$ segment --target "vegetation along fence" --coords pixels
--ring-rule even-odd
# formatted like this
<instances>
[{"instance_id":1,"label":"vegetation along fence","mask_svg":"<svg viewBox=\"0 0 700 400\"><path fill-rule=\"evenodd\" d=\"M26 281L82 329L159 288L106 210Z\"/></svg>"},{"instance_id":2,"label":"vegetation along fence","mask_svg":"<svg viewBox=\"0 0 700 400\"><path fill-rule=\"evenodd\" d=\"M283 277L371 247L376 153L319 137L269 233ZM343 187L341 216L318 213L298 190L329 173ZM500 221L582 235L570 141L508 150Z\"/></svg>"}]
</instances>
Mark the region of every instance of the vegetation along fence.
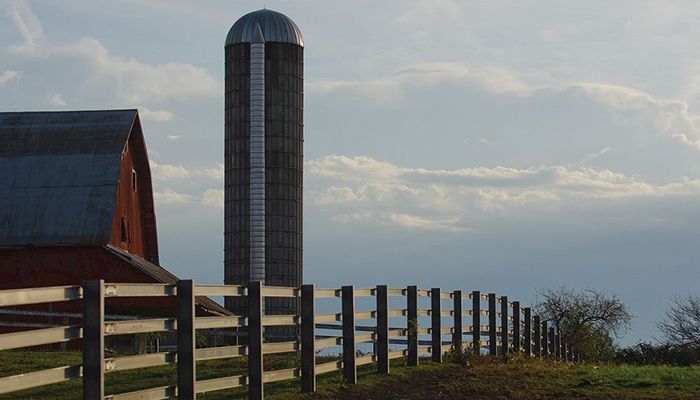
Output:
<instances>
[{"instance_id":1,"label":"vegetation along fence","mask_svg":"<svg viewBox=\"0 0 700 400\"><path fill-rule=\"evenodd\" d=\"M247 286L215 285L195 285L192 280L181 280L176 285L156 284L126 284L89 281L80 286L49 287L0 291L0 307L78 300L82 301L82 325L45 328L0 335L0 350L30 347L82 339L82 365L67 366L0 378L0 394L13 392L83 377L83 399L164 399L176 396L181 399L195 399L196 394L221 390L247 385L249 399L262 399L264 383L301 378L301 392L314 392L318 375L340 370L346 383L356 383L358 366L375 363L379 373L389 374L390 360L405 357L409 366L419 365L419 355L429 354L433 362L442 362L444 352L452 350L494 355L512 353L570 361L576 359L572 348L561 342L558 332L518 302L492 293L426 290L413 286L394 288L383 286L362 289L346 286L339 289L315 289L313 285L304 285L300 288L270 287L255 281ZM112 372L170 364L177 363L177 380L173 385L104 396L104 376ZM176 296L177 317L169 318L122 320L105 320L105 297L163 297ZM177 351L105 358L105 336L148 333L152 332L177 332ZM248 316L195 317L195 296L247 296ZM248 374L196 381L196 361L230 358L248 356ZM196 348L196 329L233 328L243 329L247 335L247 344ZM264 315L264 297L291 297L300 299L301 315ZM289 352L300 355L301 368L263 372L264 357L269 354ZM300 331L299 341L266 343L262 331L269 326L296 326ZM342 360L316 364L317 350L342 345ZM322 314L316 312L316 301L325 298L339 298L342 312ZM377 304L374 310L356 311L356 298L373 298ZM360 343L373 343L373 351L366 355L356 352ZM342 331L342 336L318 335L317 331ZM355 322L374 319L374 324L363 326ZM431 321L426 328L418 323L422 319ZM400 320L400 328L389 324L395 320ZM401 308L391 308L390 304L400 304Z\"/></svg>"}]
</instances>

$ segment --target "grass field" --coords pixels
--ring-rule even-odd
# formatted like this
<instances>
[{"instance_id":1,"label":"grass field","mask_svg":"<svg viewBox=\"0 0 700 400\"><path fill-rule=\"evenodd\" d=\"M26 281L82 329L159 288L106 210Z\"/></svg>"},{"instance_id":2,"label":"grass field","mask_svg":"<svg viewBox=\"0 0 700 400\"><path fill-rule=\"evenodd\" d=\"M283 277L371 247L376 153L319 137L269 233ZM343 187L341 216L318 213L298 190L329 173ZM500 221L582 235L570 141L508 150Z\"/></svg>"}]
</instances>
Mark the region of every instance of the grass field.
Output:
<instances>
[{"instance_id":1,"label":"grass field","mask_svg":"<svg viewBox=\"0 0 700 400\"><path fill-rule=\"evenodd\" d=\"M392 363L392 373L388 376L376 374L372 365L359 368L359 381L357 385L344 385L339 373L326 374L318 377L318 393L300 396L298 380L265 385L266 399L358 399L367 400L390 399L543 399L633 399L700 399L700 366L691 367L605 365L565 365L536 360L481 357L461 363L434 364L426 361L416 368L405 367L403 359ZM174 384L176 373L173 365L106 374L106 393L110 394ZM76 353L4 352L0 354L0 377L57 366L80 363L80 355ZM54 399L59 400L80 398L80 379L8 395L0 396L0 400L19 399ZM198 362L198 380L245 373L245 358ZM295 361L291 356L266 357L266 369L281 369L295 367ZM237 398L245 398L245 389L233 390L203 394L198 398L210 400Z\"/></svg>"}]
</instances>

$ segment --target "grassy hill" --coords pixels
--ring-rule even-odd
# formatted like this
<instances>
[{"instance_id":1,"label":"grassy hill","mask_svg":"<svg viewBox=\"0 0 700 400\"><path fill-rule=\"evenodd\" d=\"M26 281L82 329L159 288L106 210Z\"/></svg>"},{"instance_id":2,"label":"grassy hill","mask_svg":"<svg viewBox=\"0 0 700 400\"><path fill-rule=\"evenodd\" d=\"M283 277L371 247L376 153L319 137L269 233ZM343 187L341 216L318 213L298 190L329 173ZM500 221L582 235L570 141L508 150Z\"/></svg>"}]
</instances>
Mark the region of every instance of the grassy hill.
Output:
<instances>
[{"instance_id":1,"label":"grassy hill","mask_svg":"<svg viewBox=\"0 0 700 400\"><path fill-rule=\"evenodd\" d=\"M340 373L325 374L318 378L318 393L300 395L298 380L265 385L266 397L274 400L351 399L371 400L390 399L490 399L556 400L567 399L629 399L633 400L700 399L700 366L690 367L556 364L540 360L481 357L464 360L458 363L435 364L424 360L418 368L407 368L403 360L396 360L392 365L392 373L388 376L376 374L372 365L359 368L359 383L355 385L343 385ZM80 363L80 355L76 353L4 352L0 354L0 377L55 366ZM173 365L114 373L106 375L106 392L117 393L175 383L176 371ZM0 400L39 399L74 399L80 397L81 381L77 380L14 394L0 396ZM245 374L245 358L198 363L198 379L205 379L235 374ZM201 399L211 400L237 398L245 398L245 390L239 389L200 395ZM291 357L268 357L267 369L279 369L295 367L295 360Z\"/></svg>"}]
</instances>

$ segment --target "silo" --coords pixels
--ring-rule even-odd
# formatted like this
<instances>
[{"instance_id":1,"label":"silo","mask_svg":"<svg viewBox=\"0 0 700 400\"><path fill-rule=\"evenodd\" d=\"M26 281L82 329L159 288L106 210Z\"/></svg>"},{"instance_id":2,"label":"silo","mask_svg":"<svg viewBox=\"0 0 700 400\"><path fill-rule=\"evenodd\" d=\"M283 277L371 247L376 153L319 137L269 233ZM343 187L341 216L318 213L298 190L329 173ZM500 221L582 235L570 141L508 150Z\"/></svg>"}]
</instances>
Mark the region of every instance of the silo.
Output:
<instances>
[{"instance_id":1,"label":"silo","mask_svg":"<svg viewBox=\"0 0 700 400\"><path fill-rule=\"evenodd\" d=\"M300 30L290 18L273 10L263 9L246 14L234 23L227 36L225 46L225 284L245 284L251 281L260 281L269 286L299 287L302 283L303 141L303 38ZM298 302L293 299L274 298L266 300L265 309L266 314L298 314ZM245 301L233 298L226 301L226 307L237 314L245 314ZM284 340L295 334L293 329L275 329L266 331L266 336Z\"/></svg>"}]
</instances>

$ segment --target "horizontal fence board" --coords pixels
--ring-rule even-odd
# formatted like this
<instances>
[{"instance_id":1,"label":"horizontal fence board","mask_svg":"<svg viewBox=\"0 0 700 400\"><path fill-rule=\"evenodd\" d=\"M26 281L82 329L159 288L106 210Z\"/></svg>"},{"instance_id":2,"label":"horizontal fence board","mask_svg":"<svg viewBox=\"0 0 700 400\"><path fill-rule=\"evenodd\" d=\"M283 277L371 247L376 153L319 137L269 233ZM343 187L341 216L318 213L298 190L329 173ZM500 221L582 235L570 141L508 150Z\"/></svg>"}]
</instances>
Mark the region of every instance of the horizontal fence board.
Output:
<instances>
[{"instance_id":1,"label":"horizontal fence board","mask_svg":"<svg viewBox=\"0 0 700 400\"><path fill-rule=\"evenodd\" d=\"M160 353L154 353L105 359L105 372L111 372L128 370L141 368L145 368L168 364L177 362L177 352L164 352Z\"/></svg>"},{"instance_id":2,"label":"horizontal fence board","mask_svg":"<svg viewBox=\"0 0 700 400\"><path fill-rule=\"evenodd\" d=\"M195 329L209 329L224 328L245 327L247 322L246 317L238 316L228 316L224 317L199 317L195 318Z\"/></svg>"},{"instance_id":3,"label":"horizontal fence board","mask_svg":"<svg viewBox=\"0 0 700 400\"><path fill-rule=\"evenodd\" d=\"M314 292L314 297L318 299L319 298L329 298L340 297L342 292L338 289L315 289Z\"/></svg>"},{"instance_id":4,"label":"horizontal fence board","mask_svg":"<svg viewBox=\"0 0 700 400\"><path fill-rule=\"evenodd\" d=\"M247 354L247 350L246 346L235 345L237 346L229 346L213 347L196 349L196 360L198 361L218 359L239 357Z\"/></svg>"},{"instance_id":5,"label":"horizontal fence board","mask_svg":"<svg viewBox=\"0 0 700 400\"><path fill-rule=\"evenodd\" d=\"M17 375L0 378L0 394L8 393L42 386L66 381L78 378L82 376L82 366L77 365L73 366L65 366Z\"/></svg>"},{"instance_id":6,"label":"horizontal fence board","mask_svg":"<svg viewBox=\"0 0 700 400\"><path fill-rule=\"evenodd\" d=\"M360 288L355 288L354 291L354 296L357 297L367 297L374 296L375 294L375 289L368 288L364 289Z\"/></svg>"},{"instance_id":7,"label":"horizontal fence board","mask_svg":"<svg viewBox=\"0 0 700 400\"><path fill-rule=\"evenodd\" d=\"M262 326L277 326L298 325L301 319L297 316L291 315L275 315L271 316L262 316Z\"/></svg>"},{"instance_id":8,"label":"horizontal fence board","mask_svg":"<svg viewBox=\"0 0 700 400\"><path fill-rule=\"evenodd\" d=\"M390 329L388 333L388 336L391 337L396 337L405 336L407 332L407 329Z\"/></svg>"},{"instance_id":9,"label":"horizontal fence board","mask_svg":"<svg viewBox=\"0 0 700 400\"><path fill-rule=\"evenodd\" d=\"M19 289L0 290L0 307L25 305L43 303L68 301L73 300L77 300L82 298L82 290L81 286L55 286L53 287L25 288Z\"/></svg>"},{"instance_id":10,"label":"horizontal fence board","mask_svg":"<svg viewBox=\"0 0 700 400\"><path fill-rule=\"evenodd\" d=\"M417 316L429 316L430 314L430 310L425 308L419 308L417 311Z\"/></svg>"},{"instance_id":11,"label":"horizontal fence board","mask_svg":"<svg viewBox=\"0 0 700 400\"><path fill-rule=\"evenodd\" d=\"M364 311L360 312L355 312L355 319L358 320L364 320L369 319L376 318L376 311Z\"/></svg>"},{"instance_id":12,"label":"horizontal fence board","mask_svg":"<svg viewBox=\"0 0 700 400\"><path fill-rule=\"evenodd\" d=\"M164 386L162 387L152 388L148 389L105 396L105 400L157 400L174 398L177 394L177 386Z\"/></svg>"},{"instance_id":13,"label":"horizontal fence board","mask_svg":"<svg viewBox=\"0 0 700 400\"><path fill-rule=\"evenodd\" d=\"M169 331L169 332L176 331L177 327L177 321L173 318L161 318L157 319L145 319L121 321L113 321L105 322L105 336L141 333L145 333Z\"/></svg>"},{"instance_id":14,"label":"horizontal fence board","mask_svg":"<svg viewBox=\"0 0 700 400\"><path fill-rule=\"evenodd\" d=\"M194 291L195 296L214 296L237 297L247 296L247 290L244 286L236 285L196 285Z\"/></svg>"},{"instance_id":15,"label":"horizontal fence board","mask_svg":"<svg viewBox=\"0 0 700 400\"><path fill-rule=\"evenodd\" d=\"M296 288L288 287L264 286L262 288L262 297L278 297L295 298L300 296L300 290Z\"/></svg>"},{"instance_id":16,"label":"horizontal fence board","mask_svg":"<svg viewBox=\"0 0 700 400\"><path fill-rule=\"evenodd\" d=\"M318 349L329 347L338 346L342 345L342 337L327 337L329 338L316 339L315 342L315 347Z\"/></svg>"},{"instance_id":17,"label":"horizontal fence board","mask_svg":"<svg viewBox=\"0 0 700 400\"><path fill-rule=\"evenodd\" d=\"M418 289L417 291L417 295L420 297L430 297L430 291L428 290L422 289Z\"/></svg>"},{"instance_id":18,"label":"horizontal fence board","mask_svg":"<svg viewBox=\"0 0 700 400\"><path fill-rule=\"evenodd\" d=\"M293 368L291 369L280 370L274 371L270 371L264 372L263 377L263 383L270 383L274 382L287 380L296 378L301 376L301 372L300 368Z\"/></svg>"},{"instance_id":19,"label":"horizontal fence board","mask_svg":"<svg viewBox=\"0 0 700 400\"><path fill-rule=\"evenodd\" d=\"M263 343L263 354L273 354L290 352L294 352L300 349L299 343L291 341L289 342L285 342Z\"/></svg>"},{"instance_id":20,"label":"horizontal fence board","mask_svg":"<svg viewBox=\"0 0 700 400\"><path fill-rule=\"evenodd\" d=\"M396 288L391 288L387 289L387 295L390 296L405 296L406 292L406 289Z\"/></svg>"},{"instance_id":21,"label":"horizontal fence board","mask_svg":"<svg viewBox=\"0 0 700 400\"><path fill-rule=\"evenodd\" d=\"M82 338L82 328L79 326L67 326L60 327L30 330L5 334L0 335L0 350L4 350L21 348L49 344L66 342Z\"/></svg>"},{"instance_id":22,"label":"horizontal fence board","mask_svg":"<svg viewBox=\"0 0 700 400\"><path fill-rule=\"evenodd\" d=\"M356 359L356 365L359 366L363 365L370 364L377 361L377 357L374 355L368 355L364 356L358 357Z\"/></svg>"},{"instance_id":23,"label":"horizontal fence board","mask_svg":"<svg viewBox=\"0 0 700 400\"><path fill-rule=\"evenodd\" d=\"M371 333L369 333L365 334L355 335L355 343L359 343L370 342L374 340L374 338L375 334Z\"/></svg>"},{"instance_id":24,"label":"horizontal fence board","mask_svg":"<svg viewBox=\"0 0 700 400\"><path fill-rule=\"evenodd\" d=\"M453 293L449 292L445 292L443 291L441 292L440 293L440 297L444 299L452 299L453 297Z\"/></svg>"},{"instance_id":25,"label":"horizontal fence board","mask_svg":"<svg viewBox=\"0 0 700 400\"><path fill-rule=\"evenodd\" d=\"M320 364L317 364L315 367L316 373L317 375L330 372L337 371L343 368L343 364L340 360L338 361L333 361Z\"/></svg>"},{"instance_id":26,"label":"horizontal fence board","mask_svg":"<svg viewBox=\"0 0 700 400\"><path fill-rule=\"evenodd\" d=\"M394 309L388 311L388 317L401 317L406 315L407 313L407 309Z\"/></svg>"},{"instance_id":27,"label":"horizontal fence board","mask_svg":"<svg viewBox=\"0 0 700 400\"><path fill-rule=\"evenodd\" d=\"M176 296L176 286L171 284L132 283L110 283L105 285L105 297L151 297Z\"/></svg>"},{"instance_id":28,"label":"horizontal fence board","mask_svg":"<svg viewBox=\"0 0 700 400\"><path fill-rule=\"evenodd\" d=\"M407 355L408 351L405 349L401 349L397 350L389 351L388 355L389 357L389 359L394 359L404 357Z\"/></svg>"},{"instance_id":29,"label":"horizontal fence board","mask_svg":"<svg viewBox=\"0 0 700 400\"><path fill-rule=\"evenodd\" d=\"M197 393L203 393L222 390L234 388L243 386L247 384L248 380L247 376L241 375L235 375L226 377L197 381L195 387Z\"/></svg>"},{"instance_id":30,"label":"horizontal fence board","mask_svg":"<svg viewBox=\"0 0 700 400\"><path fill-rule=\"evenodd\" d=\"M341 313L338 313L334 314L320 314L315 316L313 321L317 324L331 322L342 321L342 315Z\"/></svg>"}]
</instances>

